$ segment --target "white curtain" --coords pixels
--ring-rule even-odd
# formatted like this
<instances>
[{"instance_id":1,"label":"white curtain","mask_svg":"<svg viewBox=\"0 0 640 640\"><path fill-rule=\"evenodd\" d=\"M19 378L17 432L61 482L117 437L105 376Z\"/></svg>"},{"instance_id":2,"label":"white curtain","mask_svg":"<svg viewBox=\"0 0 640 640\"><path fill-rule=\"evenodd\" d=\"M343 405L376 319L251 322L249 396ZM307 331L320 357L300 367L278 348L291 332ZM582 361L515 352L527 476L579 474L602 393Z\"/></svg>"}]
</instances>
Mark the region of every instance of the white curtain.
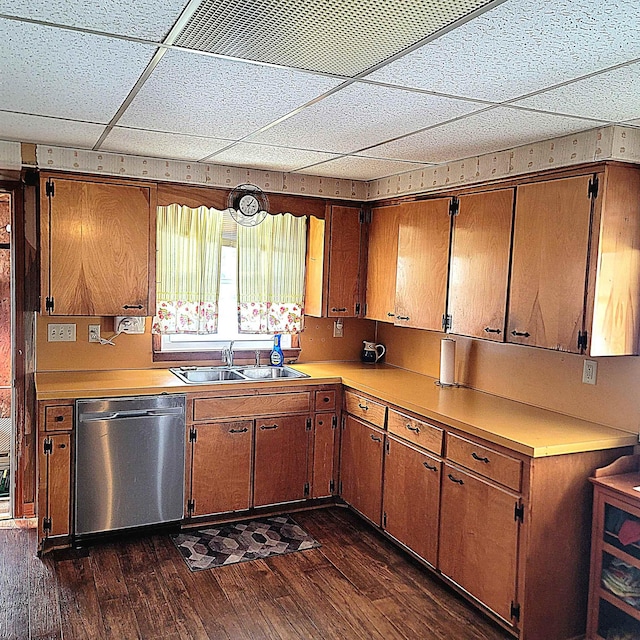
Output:
<instances>
[{"instance_id":1,"label":"white curtain","mask_svg":"<svg viewBox=\"0 0 640 640\"><path fill-rule=\"evenodd\" d=\"M306 230L306 217L296 217L288 213L267 216L265 220L256 227L238 227L238 317L240 333L298 333L302 330L305 272Z\"/></svg>"},{"instance_id":2,"label":"white curtain","mask_svg":"<svg viewBox=\"0 0 640 640\"><path fill-rule=\"evenodd\" d=\"M208 334L217 332L218 306L223 220L223 212L205 207L194 209L175 204L157 208L156 261L156 315L153 322L153 332L167 334L185 333Z\"/></svg>"}]
</instances>

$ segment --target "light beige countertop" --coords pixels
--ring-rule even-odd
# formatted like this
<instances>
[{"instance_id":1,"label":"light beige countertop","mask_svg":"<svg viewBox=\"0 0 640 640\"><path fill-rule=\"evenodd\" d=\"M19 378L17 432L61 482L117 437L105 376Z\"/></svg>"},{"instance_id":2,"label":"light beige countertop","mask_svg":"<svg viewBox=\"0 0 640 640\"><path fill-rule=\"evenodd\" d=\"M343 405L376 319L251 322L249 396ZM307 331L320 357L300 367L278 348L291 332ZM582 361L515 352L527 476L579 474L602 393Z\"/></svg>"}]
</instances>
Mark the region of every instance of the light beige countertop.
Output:
<instances>
[{"instance_id":1,"label":"light beige countertop","mask_svg":"<svg viewBox=\"0 0 640 640\"><path fill-rule=\"evenodd\" d=\"M536 457L592 451L638 444L638 434L579 419L466 388L444 388L437 386L433 378L386 365L373 365L351 362L325 362L297 365L293 367L308 374L311 378L277 381L276 385L288 388L309 384L342 383L346 386L371 395L398 407L530 456ZM159 393L198 392L261 385L273 386L275 382L235 382L227 384L189 385L182 382L167 369L129 370L76 372L42 372L36 374L37 400L47 400L128 395L145 395Z\"/></svg>"}]
</instances>

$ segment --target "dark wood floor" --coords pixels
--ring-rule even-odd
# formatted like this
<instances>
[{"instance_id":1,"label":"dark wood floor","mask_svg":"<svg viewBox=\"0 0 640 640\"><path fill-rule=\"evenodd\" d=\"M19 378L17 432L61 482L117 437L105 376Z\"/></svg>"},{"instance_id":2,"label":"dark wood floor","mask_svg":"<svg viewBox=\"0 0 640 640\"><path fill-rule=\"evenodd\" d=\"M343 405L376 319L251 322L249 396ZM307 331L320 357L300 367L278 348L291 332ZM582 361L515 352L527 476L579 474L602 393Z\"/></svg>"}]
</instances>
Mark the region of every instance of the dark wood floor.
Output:
<instances>
[{"instance_id":1,"label":"dark wood floor","mask_svg":"<svg viewBox=\"0 0 640 640\"><path fill-rule=\"evenodd\" d=\"M83 552L49 553L42 561L35 556L36 530L0 529L0 603L0 638L22 640L146 639L240 639L368 639L389 640L400 639L502 640L511 637L496 626L347 510L334 508L294 515L295 519L323 545L318 549L215 569L191 573L168 537L159 535L93 545Z\"/></svg>"}]
</instances>

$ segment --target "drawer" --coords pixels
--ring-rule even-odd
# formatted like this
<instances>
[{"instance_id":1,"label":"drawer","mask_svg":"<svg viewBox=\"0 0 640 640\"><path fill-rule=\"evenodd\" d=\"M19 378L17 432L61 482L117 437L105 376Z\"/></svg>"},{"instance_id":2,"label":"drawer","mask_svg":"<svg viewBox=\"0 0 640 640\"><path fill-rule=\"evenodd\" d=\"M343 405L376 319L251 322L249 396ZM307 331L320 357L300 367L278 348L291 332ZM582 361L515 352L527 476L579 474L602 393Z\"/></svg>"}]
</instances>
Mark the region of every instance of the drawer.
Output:
<instances>
[{"instance_id":1,"label":"drawer","mask_svg":"<svg viewBox=\"0 0 640 640\"><path fill-rule=\"evenodd\" d=\"M330 391L315 391L314 410L317 412L335 411L336 403L336 392L332 390Z\"/></svg>"},{"instance_id":2,"label":"drawer","mask_svg":"<svg viewBox=\"0 0 640 640\"><path fill-rule=\"evenodd\" d=\"M261 396L225 396L209 398L196 398L193 402L193 421L211 420L236 417L255 417L269 415L280 415L292 413L309 413L311 409L311 392L274 394Z\"/></svg>"},{"instance_id":3,"label":"drawer","mask_svg":"<svg viewBox=\"0 0 640 640\"><path fill-rule=\"evenodd\" d=\"M460 437L452 434L447 434L447 459L489 478L515 491L521 491L522 461Z\"/></svg>"},{"instance_id":4,"label":"drawer","mask_svg":"<svg viewBox=\"0 0 640 640\"><path fill-rule=\"evenodd\" d=\"M365 420L368 422L381 428L385 428L385 422L387 407L384 405L367 397L361 396L353 392L346 391L344 395L345 399L344 401L346 411L350 414Z\"/></svg>"},{"instance_id":5,"label":"drawer","mask_svg":"<svg viewBox=\"0 0 640 640\"><path fill-rule=\"evenodd\" d=\"M389 431L405 439L438 455L442 454L443 435L444 431L440 428L423 421L407 416L395 410L389 409L387 426Z\"/></svg>"},{"instance_id":6,"label":"drawer","mask_svg":"<svg viewBox=\"0 0 640 640\"><path fill-rule=\"evenodd\" d=\"M45 407L45 412L44 428L46 432L55 431L71 431L73 427L73 417L74 407L69 405L56 405Z\"/></svg>"}]
</instances>

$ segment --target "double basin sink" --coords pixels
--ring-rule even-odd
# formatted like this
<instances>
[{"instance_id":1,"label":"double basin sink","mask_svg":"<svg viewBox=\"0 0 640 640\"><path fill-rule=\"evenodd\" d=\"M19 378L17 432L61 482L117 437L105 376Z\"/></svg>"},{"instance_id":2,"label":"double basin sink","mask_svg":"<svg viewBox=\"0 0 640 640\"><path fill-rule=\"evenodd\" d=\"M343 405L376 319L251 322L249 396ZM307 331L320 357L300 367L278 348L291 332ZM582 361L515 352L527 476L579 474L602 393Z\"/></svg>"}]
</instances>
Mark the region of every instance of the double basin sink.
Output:
<instances>
[{"instance_id":1,"label":"double basin sink","mask_svg":"<svg viewBox=\"0 0 640 640\"><path fill-rule=\"evenodd\" d=\"M207 384L240 381L252 381L282 379L308 378L308 375L285 366L280 367L266 366L226 367L191 367L169 368L171 372L187 384Z\"/></svg>"}]
</instances>

